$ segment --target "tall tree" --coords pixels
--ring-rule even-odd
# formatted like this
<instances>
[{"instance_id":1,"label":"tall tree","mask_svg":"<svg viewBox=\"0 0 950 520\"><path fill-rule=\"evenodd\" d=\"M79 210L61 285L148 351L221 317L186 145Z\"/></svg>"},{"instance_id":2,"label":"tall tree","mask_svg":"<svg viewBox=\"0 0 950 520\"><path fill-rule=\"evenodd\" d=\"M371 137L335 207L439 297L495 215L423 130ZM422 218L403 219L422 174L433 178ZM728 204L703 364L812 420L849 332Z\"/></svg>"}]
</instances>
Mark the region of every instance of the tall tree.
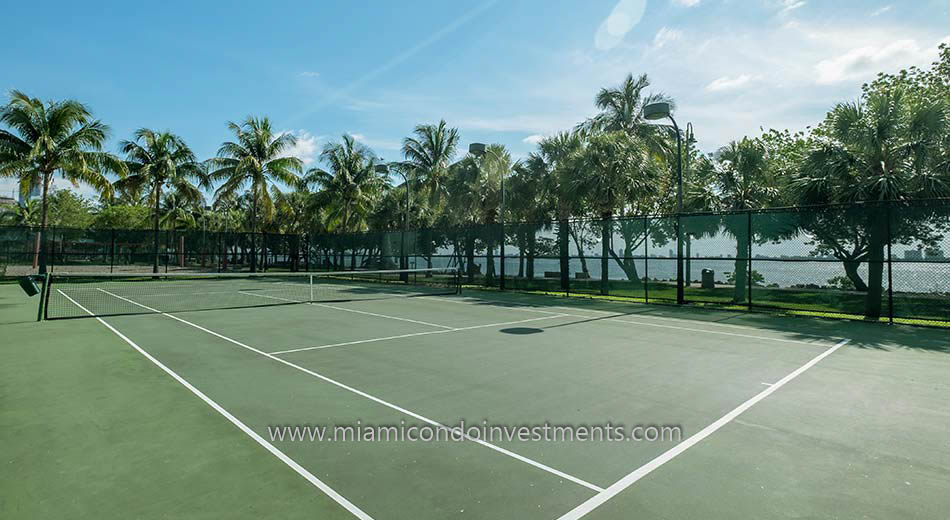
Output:
<instances>
[{"instance_id":1,"label":"tall tree","mask_svg":"<svg viewBox=\"0 0 950 520\"><path fill-rule=\"evenodd\" d=\"M557 229L560 266L561 288L566 290L569 285L570 270L569 257L569 242L571 233L570 218L582 211L577 191L578 185L572 181L581 174L581 159L585 144L584 133L580 131L558 133L539 142L540 156L547 165L550 172L547 181L547 191L556 203L558 223Z\"/></svg>"},{"instance_id":2,"label":"tall tree","mask_svg":"<svg viewBox=\"0 0 950 520\"><path fill-rule=\"evenodd\" d=\"M10 130L0 129L0 177L14 178L19 181L21 191L27 191L38 182L42 190L42 205L40 221L40 237L44 234L48 223L49 195L53 177L57 172L73 185L86 184L101 192L110 192L111 185L104 173L111 172L124 175L126 169L118 158L101 150L110 130L106 125L93 118L90 111L85 105L73 100L44 102L15 90L10 93L10 101L0 109L0 119ZM40 273L46 273L46 240L41 238Z\"/></svg>"},{"instance_id":3,"label":"tall tree","mask_svg":"<svg viewBox=\"0 0 950 520\"><path fill-rule=\"evenodd\" d=\"M650 153L644 144L623 131L616 131L592 136L580 158L581 174L573 180L574 190L601 218L601 293L607 295L609 284L609 260L612 256L627 273L629 279L636 283L640 282L635 270L630 274L628 265L614 253L610 244L613 230L613 218L617 211L628 206L631 199L655 194L658 180L661 176L661 171L650 159Z\"/></svg>"},{"instance_id":4,"label":"tall tree","mask_svg":"<svg viewBox=\"0 0 950 520\"><path fill-rule=\"evenodd\" d=\"M733 141L716 152L716 161L708 163L709 169L705 171L700 170L697 174L708 181L704 188L692 194L695 199L707 201L707 209L728 212L752 210L767 207L777 200L781 192L777 178L769 167L766 151L761 142L754 139L744 138L739 141ZM723 232L736 238L735 275L733 302L744 303L748 293L748 281L749 245L752 238L747 215L723 215L714 233Z\"/></svg>"},{"instance_id":5,"label":"tall tree","mask_svg":"<svg viewBox=\"0 0 950 520\"><path fill-rule=\"evenodd\" d=\"M376 171L378 160L371 150L358 142L351 135L344 135L341 141L328 143L321 154L321 160L327 165L326 169L318 167L308 171L304 181L306 185L316 186L319 190L315 199L324 212L324 223L328 231L339 233L346 233L364 230L375 207L388 183L388 178L383 174ZM356 244L351 249L351 268L356 268ZM336 251L340 255L339 266L344 263L342 241Z\"/></svg>"},{"instance_id":6,"label":"tall tree","mask_svg":"<svg viewBox=\"0 0 950 520\"><path fill-rule=\"evenodd\" d=\"M120 142L120 150L126 157L125 165L129 173L125 178L116 182L116 190L124 194L131 194L149 192L150 206L153 210L152 218L153 238L153 272L157 274L159 266L159 233L163 213L160 207L163 196L163 188L167 186L176 193L175 204L184 203L199 204L203 199L199 187L206 188L210 187L209 179L202 164L197 161L195 155L180 137L167 131L156 131L143 128L135 131L133 140Z\"/></svg>"},{"instance_id":7,"label":"tall tree","mask_svg":"<svg viewBox=\"0 0 950 520\"><path fill-rule=\"evenodd\" d=\"M437 125L428 124L416 126L413 132L413 136L404 139L403 150L407 165L412 169L411 176L422 185L429 199L429 205L434 208L440 208L447 195L446 186L450 165L456 153L459 140L459 134L457 128L449 128L443 119Z\"/></svg>"},{"instance_id":8,"label":"tall tree","mask_svg":"<svg viewBox=\"0 0 950 520\"><path fill-rule=\"evenodd\" d=\"M214 181L224 181L216 190L215 199L231 197L243 190L248 190L251 197L251 218L252 244L251 271L257 271L256 239L253 234L259 230L261 218L266 221L273 217L273 200L270 193L270 187L277 183L296 188L300 181L299 175L304 165L298 157L287 156L288 151L297 143L293 134L276 132L268 118L249 117L240 124L229 122L228 129L234 133L235 141L224 142L219 149L216 157L209 160L212 171L209 177Z\"/></svg>"},{"instance_id":9,"label":"tall tree","mask_svg":"<svg viewBox=\"0 0 950 520\"><path fill-rule=\"evenodd\" d=\"M674 154L675 147L671 147L670 137L676 137L671 126L659 125L647 121L642 115L643 107L649 104L663 101L675 106L674 101L663 93L649 93L645 92L651 83L645 73L635 78L630 73L618 87L601 88L595 99L595 105L600 111L597 115L581 124L578 128L587 133L613 132L620 131L626 133L632 138L645 144L651 152L666 155Z\"/></svg>"},{"instance_id":10,"label":"tall tree","mask_svg":"<svg viewBox=\"0 0 950 520\"><path fill-rule=\"evenodd\" d=\"M905 83L899 81L894 83L882 82L867 90L860 102L836 104L816 133L816 139L793 183L800 203L811 204L869 201L881 201L887 204L897 201L950 196L950 157L946 145L950 139L947 100L920 96ZM890 225L887 210L880 208L869 208L863 221L838 222L843 229L825 229L831 232L860 229L854 243L858 248L855 260L868 260L868 276L865 315L873 320L880 316L883 292L884 249L887 243ZM892 239L905 234L905 228L913 226L914 221L898 222L897 229L891 230ZM835 234L824 234L826 240L834 239Z\"/></svg>"}]
</instances>

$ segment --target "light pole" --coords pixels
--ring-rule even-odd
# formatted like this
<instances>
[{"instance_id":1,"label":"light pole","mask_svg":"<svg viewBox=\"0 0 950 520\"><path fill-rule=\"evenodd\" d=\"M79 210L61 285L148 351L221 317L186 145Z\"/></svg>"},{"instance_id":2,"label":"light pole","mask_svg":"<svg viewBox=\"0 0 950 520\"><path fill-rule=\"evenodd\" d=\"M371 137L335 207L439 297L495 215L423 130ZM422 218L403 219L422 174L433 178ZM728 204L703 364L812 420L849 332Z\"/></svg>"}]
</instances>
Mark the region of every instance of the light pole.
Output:
<instances>
[{"instance_id":1,"label":"light pole","mask_svg":"<svg viewBox=\"0 0 950 520\"><path fill-rule=\"evenodd\" d=\"M670 103L665 102L656 102L643 107L642 116L648 120L657 120L668 118L672 122L677 141L677 223L676 227L677 237L677 304L684 304L683 267L683 248L681 228L681 215L683 211L683 190L682 181L683 177L682 164L682 147L680 131L676 122L672 115Z\"/></svg>"},{"instance_id":2,"label":"light pole","mask_svg":"<svg viewBox=\"0 0 950 520\"><path fill-rule=\"evenodd\" d=\"M502 232L500 248L500 273L499 290L505 290L505 195L505 183L506 171L503 170L501 174L501 202L499 210L499 216ZM495 156L496 159L501 160L495 152L490 152L485 143L470 143L469 149L469 153L477 157L481 157L489 153Z\"/></svg>"},{"instance_id":3,"label":"light pole","mask_svg":"<svg viewBox=\"0 0 950 520\"><path fill-rule=\"evenodd\" d=\"M684 286L691 286L691 246L692 232L686 232L685 273ZM686 153L686 160L683 166L683 178L688 177L688 170L690 162L690 144L694 136L693 127L691 122L688 122L685 129Z\"/></svg>"},{"instance_id":4,"label":"light pole","mask_svg":"<svg viewBox=\"0 0 950 520\"><path fill-rule=\"evenodd\" d=\"M409 230L410 208L411 200L409 171L405 168L398 168L397 170L402 175L404 179L406 195L403 232L401 238L401 246L400 269L408 269L408 259L405 240ZM381 174L386 174L390 173L390 163L383 163L375 165L375 172ZM408 272L402 272L400 276L401 281L408 282Z\"/></svg>"}]
</instances>

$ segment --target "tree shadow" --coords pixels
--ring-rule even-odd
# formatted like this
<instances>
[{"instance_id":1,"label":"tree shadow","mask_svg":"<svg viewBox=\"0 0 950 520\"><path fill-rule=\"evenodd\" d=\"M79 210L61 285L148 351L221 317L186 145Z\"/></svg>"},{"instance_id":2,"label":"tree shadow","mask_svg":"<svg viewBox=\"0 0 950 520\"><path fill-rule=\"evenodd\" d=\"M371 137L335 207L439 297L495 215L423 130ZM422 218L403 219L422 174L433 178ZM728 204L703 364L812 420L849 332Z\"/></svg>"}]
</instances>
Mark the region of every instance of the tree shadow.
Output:
<instances>
[{"instance_id":1,"label":"tree shadow","mask_svg":"<svg viewBox=\"0 0 950 520\"><path fill-rule=\"evenodd\" d=\"M829 343L840 338L850 338L850 347L885 351L907 349L950 354L950 331L941 328L844 319L788 315L760 310L730 310L691 305L679 306L672 304L648 304L510 292L484 291L473 289L462 294L474 304L507 307L531 307L539 309L549 308L551 312L568 312L564 308L610 313L603 316L592 316L579 321L545 327L549 329L568 325L629 316L662 320L679 320L749 328L782 333L784 337L804 341L824 340Z\"/></svg>"}]
</instances>

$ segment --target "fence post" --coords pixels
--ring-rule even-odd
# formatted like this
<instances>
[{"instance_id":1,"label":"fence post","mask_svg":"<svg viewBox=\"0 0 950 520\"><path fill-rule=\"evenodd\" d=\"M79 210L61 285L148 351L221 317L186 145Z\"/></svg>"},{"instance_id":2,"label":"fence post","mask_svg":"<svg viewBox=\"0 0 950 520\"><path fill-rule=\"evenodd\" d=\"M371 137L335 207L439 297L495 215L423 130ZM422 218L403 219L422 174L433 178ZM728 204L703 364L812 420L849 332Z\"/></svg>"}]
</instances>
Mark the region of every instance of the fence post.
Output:
<instances>
[{"instance_id":1,"label":"fence post","mask_svg":"<svg viewBox=\"0 0 950 520\"><path fill-rule=\"evenodd\" d=\"M889 324L894 324L894 319L893 295L892 256L892 231L891 227L892 215L892 206L889 201L886 206L887 212L887 257L888 279L888 310Z\"/></svg>"},{"instance_id":2,"label":"fence post","mask_svg":"<svg viewBox=\"0 0 950 520\"><path fill-rule=\"evenodd\" d=\"M603 218L601 232L602 232L601 271L601 295L609 295L609 278L608 274L609 268L609 254L611 247L610 243L612 236L612 220Z\"/></svg>"},{"instance_id":3,"label":"fence post","mask_svg":"<svg viewBox=\"0 0 950 520\"><path fill-rule=\"evenodd\" d=\"M682 231L682 214L678 212L676 218L676 241L677 245L676 260L676 284L677 304L681 305L685 303L683 271L683 254Z\"/></svg>"},{"instance_id":4,"label":"fence post","mask_svg":"<svg viewBox=\"0 0 950 520\"><path fill-rule=\"evenodd\" d=\"M505 276L506 272L505 267L505 263L506 259L505 254L505 247L506 237L504 217L502 215L502 221L500 225L501 244L500 247L500 257L499 261L500 265L500 272L499 289L503 291L505 290Z\"/></svg>"},{"instance_id":5,"label":"fence post","mask_svg":"<svg viewBox=\"0 0 950 520\"><path fill-rule=\"evenodd\" d=\"M748 210L747 217L747 233L748 237L747 242L748 268L748 272L747 281L748 285L747 306L750 310L752 307L752 300L754 280L753 277L753 269L752 246L753 242L752 217L752 210Z\"/></svg>"},{"instance_id":6,"label":"fence post","mask_svg":"<svg viewBox=\"0 0 950 520\"><path fill-rule=\"evenodd\" d=\"M111 230L111 238L110 261L110 273L114 272L113 271L115 258L116 242L116 233L114 227Z\"/></svg>"},{"instance_id":7,"label":"fence post","mask_svg":"<svg viewBox=\"0 0 950 520\"><path fill-rule=\"evenodd\" d=\"M644 281L645 303L649 303L649 248L648 250L649 242L649 217L644 216Z\"/></svg>"}]
</instances>

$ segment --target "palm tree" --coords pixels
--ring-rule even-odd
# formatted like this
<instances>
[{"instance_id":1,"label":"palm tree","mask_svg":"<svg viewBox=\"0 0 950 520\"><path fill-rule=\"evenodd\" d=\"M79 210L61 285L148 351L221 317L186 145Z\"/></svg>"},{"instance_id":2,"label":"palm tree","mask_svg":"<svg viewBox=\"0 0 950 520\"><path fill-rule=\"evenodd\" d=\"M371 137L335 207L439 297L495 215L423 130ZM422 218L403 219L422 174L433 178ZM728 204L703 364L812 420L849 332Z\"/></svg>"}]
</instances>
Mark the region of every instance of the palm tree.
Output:
<instances>
[{"instance_id":1,"label":"palm tree","mask_svg":"<svg viewBox=\"0 0 950 520\"><path fill-rule=\"evenodd\" d=\"M35 226L40 221L41 215L41 206L39 202L34 199L28 199L23 204L3 209L0 213L0 222L6 225L25 227L30 227Z\"/></svg>"},{"instance_id":2,"label":"palm tree","mask_svg":"<svg viewBox=\"0 0 950 520\"><path fill-rule=\"evenodd\" d=\"M174 203L177 207L181 203L200 204L203 197L198 187L209 188L210 184L204 168L196 159L194 154L180 137L167 131L158 132L144 128L135 131L133 141L121 141L119 150L127 157L125 162L129 175L114 184L117 191L126 197L134 199L136 195L148 191L153 213L153 273L157 273L159 266L159 238L162 216L160 205L163 199L163 187L167 186L175 191Z\"/></svg>"},{"instance_id":3,"label":"palm tree","mask_svg":"<svg viewBox=\"0 0 950 520\"><path fill-rule=\"evenodd\" d=\"M403 152L406 159L406 163L413 171L412 177L420 181L429 198L429 203L431 207L440 209L442 203L447 196L446 187L450 164L456 153L459 140L459 134L457 128L449 128L443 119L436 125L419 125L413 130L414 136L405 138L403 146Z\"/></svg>"},{"instance_id":4,"label":"palm tree","mask_svg":"<svg viewBox=\"0 0 950 520\"><path fill-rule=\"evenodd\" d=\"M779 198L780 192L778 185L779 180L772 175L765 149L758 140L744 138L740 141L733 141L719 150L716 156L717 160L709 171L698 173L708 180L703 193L694 193L695 199L708 201L712 207L706 208L721 211L747 211L766 207ZM752 239L747 216L727 216L723 217L721 225L725 232L735 237L737 249L734 274L735 282L733 301L737 303L745 303L747 294L747 271L749 259L749 244Z\"/></svg>"},{"instance_id":5,"label":"palm tree","mask_svg":"<svg viewBox=\"0 0 950 520\"><path fill-rule=\"evenodd\" d=\"M325 223L329 231L345 233L363 230L385 188L388 184L388 179L376 170L378 160L369 148L359 143L351 135L344 135L339 143L328 143L321 154L321 160L328 165L328 169L314 168L308 171L304 180L304 184L317 186L320 190L316 198L325 211ZM355 269L356 257L354 248L350 267Z\"/></svg>"},{"instance_id":6,"label":"palm tree","mask_svg":"<svg viewBox=\"0 0 950 520\"><path fill-rule=\"evenodd\" d=\"M160 208L160 225L168 230L192 229L196 227L197 223L195 216L195 210L200 208L200 204L197 205L192 202L187 195L179 192L174 191L164 195L162 201Z\"/></svg>"},{"instance_id":7,"label":"palm tree","mask_svg":"<svg viewBox=\"0 0 950 520\"><path fill-rule=\"evenodd\" d=\"M601 220L601 293L607 295L609 286L608 265L610 256L616 257L610 246L612 231L612 220L616 211L626 206L633 198L655 193L660 171L650 159L649 152L642 142L635 140L626 132L616 131L592 136L580 158L581 174L572 181L573 191L579 194L597 213ZM640 282L634 268L633 276L628 275L632 282ZM621 268L626 266L620 262Z\"/></svg>"},{"instance_id":8,"label":"palm tree","mask_svg":"<svg viewBox=\"0 0 950 520\"><path fill-rule=\"evenodd\" d=\"M39 236L43 235L48 224L49 192L54 175L58 172L65 179L75 185L81 182L107 194L112 188L103 172L110 171L124 176L125 167L115 156L101 151L109 130L106 125L94 119L86 106L74 100L43 102L14 89L6 106L0 108L0 121L13 131L0 129L0 178L17 178L23 191L38 183L42 186L42 201ZM41 239L42 244L39 265L40 273L46 273L46 240Z\"/></svg>"},{"instance_id":9,"label":"palm tree","mask_svg":"<svg viewBox=\"0 0 950 520\"><path fill-rule=\"evenodd\" d=\"M946 145L950 131L947 101L923 98L899 85L883 85L866 93L860 102L837 104L817 132L818 138L793 181L799 202L805 204L871 201L882 201L886 205L896 201L950 196L950 157ZM884 250L890 232L892 240L911 234L919 237L920 225L912 219L889 223L886 208L867 210L864 222L839 222L834 226L822 226L820 221L814 223L821 232L819 238L831 250L834 242L848 242L847 235L853 235L854 251L836 251L836 257L844 253L846 273L852 278L857 275L857 264L866 259L869 263L865 316L874 320L880 316L883 290Z\"/></svg>"},{"instance_id":10,"label":"palm tree","mask_svg":"<svg viewBox=\"0 0 950 520\"><path fill-rule=\"evenodd\" d=\"M513 227L519 250L519 277L525 277L531 281L534 277L534 260L538 253L537 238L537 231L543 228L551 229L547 222L553 213L552 199L547 190L547 180L550 172L543 158L537 153L531 153L526 160L517 162L513 167L513 174L506 183L506 207L513 220L521 223Z\"/></svg>"},{"instance_id":11,"label":"palm tree","mask_svg":"<svg viewBox=\"0 0 950 520\"><path fill-rule=\"evenodd\" d=\"M270 187L276 182L291 187L299 185L299 176L304 164L299 158L286 156L287 151L296 144L296 139L292 134L275 132L268 118L249 117L239 125L230 121L227 126L235 135L236 140L223 143L219 149L216 157L209 160L209 165L213 170L210 174L211 180L224 182L215 192L216 199L226 198L246 189L251 193L252 242L251 271L256 271L256 249L254 233L258 231L261 217L269 221L273 214L273 200L270 194Z\"/></svg>"},{"instance_id":12,"label":"palm tree","mask_svg":"<svg viewBox=\"0 0 950 520\"><path fill-rule=\"evenodd\" d=\"M646 73L635 78L629 74L618 87L601 89L595 99L595 104L601 112L580 125L578 129L586 133L595 133L620 131L627 133L630 137L645 143L651 152L668 156L675 148L670 146L670 136L676 137L671 126L653 124L644 119L642 113L644 106L657 102L669 102L671 107L675 106L674 101L663 93L644 93L645 89L651 85Z\"/></svg>"},{"instance_id":13,"label":"palm tree","mask_svg":"<svg viewBox=\"0 0 950 520\"><path fill-rule=\"evenodd\" d=\"M539 142L540 157L546 162L549 173L546 190L556 202L558 222L558 238L561 280L561 288L566 290L569 285L570 268L569 259L569 241L571 234L570 217L581 212L580 199L576 191L577 185L572 181L580 175L581 158L585 144L585 134L580 131L558 133ZM578 242L576 235L574 242Z\"/></svg>"}]
</instances>

